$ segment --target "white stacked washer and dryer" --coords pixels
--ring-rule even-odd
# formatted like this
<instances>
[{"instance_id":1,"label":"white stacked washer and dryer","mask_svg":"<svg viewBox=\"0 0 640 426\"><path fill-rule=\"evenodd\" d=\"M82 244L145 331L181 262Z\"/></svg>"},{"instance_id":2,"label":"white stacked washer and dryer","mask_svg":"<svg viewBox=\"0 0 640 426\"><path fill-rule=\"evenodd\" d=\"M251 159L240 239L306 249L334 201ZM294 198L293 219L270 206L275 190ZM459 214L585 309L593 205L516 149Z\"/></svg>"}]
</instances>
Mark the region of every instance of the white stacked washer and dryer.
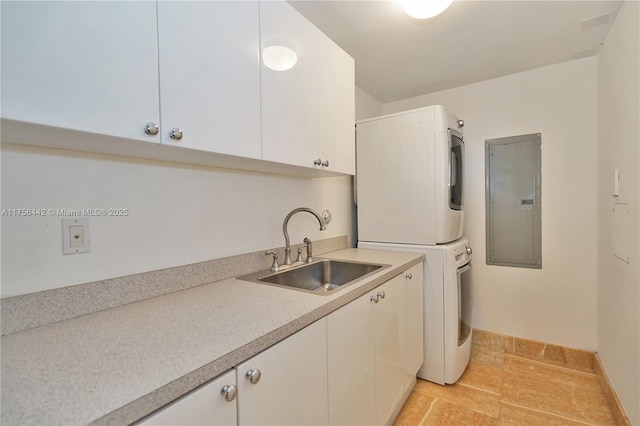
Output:
<instances>
[{"instance_id":1,"label":"white stacked washer and dryer","mask_svg":"<svg viewBox=\"0 0 640 426\"><path fill-rule=\"evenodd\" d=\"M437 105L356 122L357 150L356 196L358 211L358 248L425 253L424 280L424 362L418 373L419 377L439 384L454 383L459 379L469 362L472 338L471 319L471 284L470 275L472 250L463 234L464 223L463 194L464 143L462 131L463 122L443 106Z\"/></svg>"}]
</instances>

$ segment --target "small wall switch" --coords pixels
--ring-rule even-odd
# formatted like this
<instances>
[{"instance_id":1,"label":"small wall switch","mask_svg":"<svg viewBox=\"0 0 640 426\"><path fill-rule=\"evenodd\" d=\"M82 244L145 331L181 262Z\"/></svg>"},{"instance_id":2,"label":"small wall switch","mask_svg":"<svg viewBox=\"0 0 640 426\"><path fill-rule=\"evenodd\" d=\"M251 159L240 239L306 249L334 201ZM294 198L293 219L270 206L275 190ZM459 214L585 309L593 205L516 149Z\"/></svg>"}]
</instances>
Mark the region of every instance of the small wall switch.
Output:
<instances>
[{"instance_id":1,"label":"small wall switch","mask_svg":"<svg viewBox=\"0 0 640 426\"><path fill-rule=\"evenodd\" d=\"M62 219L62 232L63 254L73 254L89 252L90 247L89 242L89 223L88 218L81 218L77 219Z\"/></svg>"},{"instance_id":2,"label":"small wall switch","mask_svg":"<svg viewBox=\"0 0 640 426\"><path fill-rule=\"evenodd\" d=\"M69 227L70 246L75 248L76 247L84 247L84 226L80 225L73 225Z\"/></svg>"},{"instance_id":3,"label":"small wall switch","mask_svg":"<svg viewBox=\"0 0 640 426\"><path fill-rule=\"evenodd\" d=\"M621 196L620 195L619 175L619 170L620 169L616 168L614 169L613 178L614 178L612 195L615 197Z\"/></svg>"}]
</instances>

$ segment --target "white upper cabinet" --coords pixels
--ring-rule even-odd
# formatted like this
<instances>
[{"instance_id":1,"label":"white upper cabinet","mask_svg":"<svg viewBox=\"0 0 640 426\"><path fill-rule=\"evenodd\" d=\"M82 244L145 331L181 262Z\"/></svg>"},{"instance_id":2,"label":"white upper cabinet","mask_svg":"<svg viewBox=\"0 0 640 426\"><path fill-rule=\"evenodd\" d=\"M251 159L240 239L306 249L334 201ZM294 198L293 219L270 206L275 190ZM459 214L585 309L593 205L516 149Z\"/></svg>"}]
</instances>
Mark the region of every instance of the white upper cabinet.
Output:
<instances>
[{"instance_id":1,"label":"white upper cabinet","mask_svg":"<svg viewBox=\"0 0 640 426\"><path fill-rule=\"evenodd\" d=\"M265 1L260 4L261 50L276 44L294 50L297 56L297 62L291 69L280 71L271 69L263 63L261 67L262 89L262 133L263 159L278 162L348 174L355 174L355 134L354 130L355 104L354 60L285 1Z\"/></svg>"},{"instance_id":2,"label":"white upper cabinet","mask_svg":"<svg viewBox=\"0 0 640 426\"><path fill-rule=\"evenodd\" d=\"M329 163L328 169L347 174L355 174L355 61L336 44L324 34L319 33L319 130L320 156L324 161L325 157Z\"/></svg>"},{"instance_id":3,"label":"white upper cabinet","mask_svg":"<svg viewBox=\"0 0 640 426\"><path fill-rule=\"evenodd\" d=\"M158 29L161 107L162 114L161 137L162 143L194 149L259 159L261 155L260 136L259 5L257 1L158 1Z\"/></svg>"},{"instance_id":4,"label":"white upper cabinet","mask_svg":"<svg viewBox=\"0 0 640 426\"><path fill-rule=\"evenodd\" d=\"M2 98L3 142L15 143L286 174L317 177L355 173L354 100L354 61L285 1L2 1L1 21ZM261 63L262 48L276 45L291 48L297 54L297 64L287 71L275 71ZM149 141L155 144L131 144L131 140Z\"/></svg>"},{"instance_id":5,"label":"white upper cabinet","mask_svg":"<svg viewBox=\"0 0 640 426\"><path fill-rule=\"evenodd\" d=\"M287 47L295 51L297 58L296 64L290 69L281 71L271 69L261 64L262 91L262 129L263 159L307 167L314 167L314 160L320 155L317 151L318 131L318 44L319 30L312 25L290 5L283 1L262 1L260 7L261 50L274 45Z\"/></svg>"},{"instance_id":6,"label":"white upper cabinet","mask_svg":"<svg viewBox=\"0 0 640 426\"><path fill-rule=\"evenodd\" d=\"M2 1L2 117L9 119L145 141L160 142L160 135L152 136L143 133L146 123L159 123L158 64L156 10L156 2L104 1Z\"/></svg>"}]
</instances>

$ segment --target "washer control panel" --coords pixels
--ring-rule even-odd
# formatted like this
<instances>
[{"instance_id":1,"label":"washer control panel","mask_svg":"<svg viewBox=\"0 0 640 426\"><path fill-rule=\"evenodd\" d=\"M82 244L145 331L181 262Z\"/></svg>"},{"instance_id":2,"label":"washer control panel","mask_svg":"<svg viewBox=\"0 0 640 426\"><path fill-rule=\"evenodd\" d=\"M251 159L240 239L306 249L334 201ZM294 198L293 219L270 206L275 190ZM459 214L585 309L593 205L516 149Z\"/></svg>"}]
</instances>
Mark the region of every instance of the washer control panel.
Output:
<instances>
[{"instance_id":1,"label":"washer control panel","mask_svg":"<svg viewBox=\"0 0 640 426\"><path fill-rule=\"evenodd\" d=\"M456 266L456 268L464 265L471 260L473 251L471 247L470 247L466 238L462 238L464 239L459 240L460 244L452 244L448 256L449 260L450 258Z\"/></svg>"}]
</instances>

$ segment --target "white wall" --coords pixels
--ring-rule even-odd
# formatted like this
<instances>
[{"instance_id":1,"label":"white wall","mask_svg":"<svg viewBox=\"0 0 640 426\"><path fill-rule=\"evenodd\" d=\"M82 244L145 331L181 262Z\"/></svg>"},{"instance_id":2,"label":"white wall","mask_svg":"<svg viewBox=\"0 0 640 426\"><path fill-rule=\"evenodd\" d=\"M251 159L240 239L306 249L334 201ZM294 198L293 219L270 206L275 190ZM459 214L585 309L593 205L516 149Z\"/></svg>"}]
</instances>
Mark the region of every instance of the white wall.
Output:
<instances>
[{"instance_id":1,"label":"white wall","mask_svg":"<svg viewBox=\"0 0 640 426\"><path fill-rule=\"evenodd\" d=\"M356 86L355 95L355 102L356 106L355 115L355 120L357 121L382 115L383 111L383 104L379 101L363 90L360 87Z\"/></svg>"},{"instance_id":2,"label":"white wall","mask_svg":"<svg viewBox=\"0 0 640 426\"><path fill-rule=\"evenodd\" d=\"M287 213L296 207L307 206L320 212L326 208L332 211L333 219L326 231L320 232L317 220L305 212L294 216L290 222L289 231L292 243L299 243L306 235L313 240L345 235L353 245L354 215L351 177L307 179L228 171L194 166L17 146L3 145L1 154L2 178L1 208L58 208L71 209L94 208L126 208L130 212L128 217L90 217L91 252L83 254L62 255L61 217L2 217L1 276L2 296L5 297L223 257L284 245L282 223Z\"/></svg>"},{"instance_id":3,"label":"white wall","mask_svg":"<svg viewBox=\"0 0 640 426\"><path fill-rule=\"evenodd\" d=\"M313 240L348 234L349 245L354 245L356 221L351 177L316 179L295 178L107 156L2 144L0 153L2 185L0 209L30 208L61 209L105 208L127 208L131 213L126 217L90 217L91 252L84 254L62 256L61 217L20 217L2 216L1 221L1 296L7 297L233 255L284 245L282 222L289 210L306 205L318 211L327 208L333 212L333 220L325 232L320 232L314 218L304 213L296 215L290 222L289 232L293 243L300 242L306 235ZM382 103L356 87L356 114L358 119L382 114Z\"/></svg>"},{"instance_id":4,"label":"white wall","mask_svg":"<svg viewBox=\"0 0 640 426\"><path fill-rule=\"evenodd\" d=\"M639 216L640 188L640 2L628 1L623 4L599 54L598 63L598 245L598 349L605 370L633 425L640 425L640 220ZM620 195L617 201L611 196L614 168L618 168L620 176ZM615 257L611 247L617 247L617 254L630 259L628 264Z\"/></svg>"},{"instance_id":5,"label":"white wall","mask_svg":"<svg viewBox=\"0 0 640 426\"><path fill-rule=\"evenodd\" d=\"M585 58L384 105L384 113L390 113L435 104L445 105L465 121L466 166L465 171L465 232L474 251L473 272L474 293L473 327L540 341L589 350L597 348L596 217L596 174L597 58ZM542 270L485 265L484 140L539 132L542 137Z\"/></svg>"}]
</instances>

